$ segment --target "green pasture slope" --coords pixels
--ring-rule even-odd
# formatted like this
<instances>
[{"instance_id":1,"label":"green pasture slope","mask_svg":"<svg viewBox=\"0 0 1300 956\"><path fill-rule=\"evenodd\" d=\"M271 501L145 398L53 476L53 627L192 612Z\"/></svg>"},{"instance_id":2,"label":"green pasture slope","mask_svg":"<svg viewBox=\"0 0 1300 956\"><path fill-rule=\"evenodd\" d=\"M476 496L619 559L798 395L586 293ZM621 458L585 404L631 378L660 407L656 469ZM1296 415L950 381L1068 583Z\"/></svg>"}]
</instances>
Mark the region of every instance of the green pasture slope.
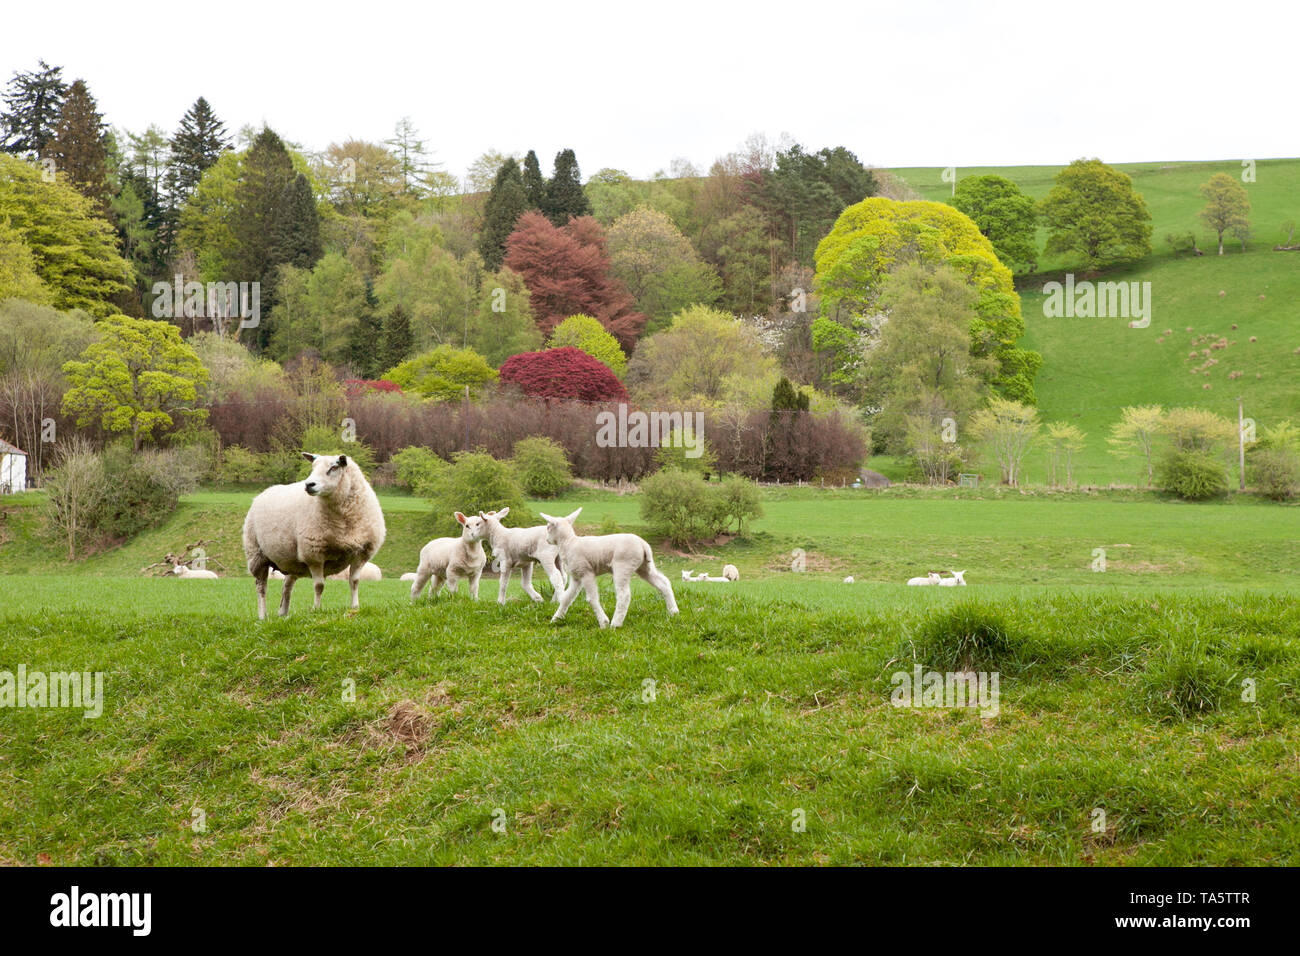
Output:
<instances>
[{"instance_id":1,"label":"green pasture slope","mask_svg":"<svg viewBox=\"0 0 1300 956\"><path fill-rule=\"evenodd\" d=\"M1044 355L1044 367L1036 382L1043 419L1072 421L1088 433L1088 447L1080 457L1076 480L1093 484L1145 482L1143 466L1111 455L1104 438L1124 405L1150 404L1203 406L1236 420L1238 396L1244 401L1245 413L1262 425L1286 418L1300 420L1300 253L1272 251L1287 238L1283 223L1300 220L1300 159L1258 160L1254 183L1247 183L1254 237L1244 254L1236 242L1229 242L1220 258L1213 236L1197 219L1204 202L1198 188L1216 172L1241 176L1241 161L1118 164L1145 199L1152 216L1153 254L1142 262L1087 277L1094 281L1151 282L1152 324L1146 329L1130 329L1124 319L1044 317L1042 286L1068 272L1085 279L1083 267L1066 256L1042 257L1037 275L1019 281L1027 334L1024 342ZM958 179L992 172L1013 180L1034 198L1045 198L1060 167L958 168ZM941 202L950 196L951 185L941 181L941 167L893 170L926 198ZM1174 258L1164 240L1167 234L1195 231L1204 257ZM1191 374L1205 359L1189 355L1213 341L1196 342L1204 335L1226 336L1232 345L1212 354L1220 362L1206 373ZM1045 453L1031 456L1028 480L1042 483L1046 477ZM1046 241L1046 230L1039 230L1040 249Z\"/></svg>"},{"instance_id":2,"label":"green pasture slope","mask_svg":"<svg viewBox=\"0 0 1300 956\"><path fill-rule=\"evenodd\" d=\"M419 500L384 495L391 536L377 560L391 577L363 587L360 613L344 612L346 585L328 583L322 613L310 611L310 588L298 588L290 618L257 624L249 576L204 583L141 577L140 568L196 539L228 567L235 566L246 492L191 495L161 527L74 566L38 538L35 494L7 502L0 528L0 670L104 671L104 714L96 720L66 710L0 709L0 863L135 864L508 863L1293 864L1300 860L1300 823L1294 813L1296 759L1300 749L1300 613L1295 508L1244 501L1186 506L1145 495L772 491L748 536L689 556L656 549L683 611L670 621L656 594L638 580L626 628L600 632L582 601L558 627L515 588L504 610L489 579L478 603L445 596L413 608L396 574L411 564L429 518ZM999 672L999 712L891 706L891 676L915 665ZM540 508L637 529L637 499L587 492ZM967 589L908 588L900 582L931 567L967 569ZM738 584L683 584L682 568L717 570L725 560L742 568ZM1107 548L1106 573L1089 571L1095 547ZM793 549L805 551L807 572L789 569Z\"/></svg>"}]
</instances>

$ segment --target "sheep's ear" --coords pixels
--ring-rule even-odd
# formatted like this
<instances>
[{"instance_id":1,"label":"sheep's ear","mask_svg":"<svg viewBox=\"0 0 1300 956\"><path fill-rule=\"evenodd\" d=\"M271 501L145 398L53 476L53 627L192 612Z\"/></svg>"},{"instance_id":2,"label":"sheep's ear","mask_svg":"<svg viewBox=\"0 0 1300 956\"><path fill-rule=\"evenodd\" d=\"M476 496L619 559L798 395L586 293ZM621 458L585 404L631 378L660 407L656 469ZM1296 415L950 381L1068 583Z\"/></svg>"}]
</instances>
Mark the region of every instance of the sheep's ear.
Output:
<instances>
[{"instance_id":1,"label":"sheep's ear","mask_svg":"<svg viewBox=\"0 0 1300 956\"><path fill-rule=\"evenodd\" d=\"M466 517L463 513L459 512L455 512L454 516L458 522L462 524L462 525L466 523Z\"/></svg>"},{"instance_id":2,"label":"sheep's ear","mask_svg":"<svg viewBox=\"0 0 1300 956\"><path fill-rule=\"evenodd\" d=\"M302 457L306 460L313 463L316 457L313 453L302 452Z\"/></svg>"},{"instance_id":3,"label":"sheep's ear","mask_svg":"<svg viewBox=\"0 0 1300 956\"><path fill-rule=\"evenodd\" d=\"M348 459L346 455L340 455L336 463L341 467L346 467L348 463Z\"/></svg>"},{"instance_id":4,"label":"sheep's ear","mask_svg":"<svg viewBox=\"0 0 1300 956\"><path fill-rule=\"evenodd\" d=\"M507 507L503 508L498 512L493 512L498 519L503 518L509 514L510 509L507 505Z\"/></svg>"},{"instance_id":5,"label":"sheep's ear","mask_svg":"<svg viewBox=\"0 0 1300 956\"><path fill-rule=\"evenodd\" d=\"M548 523L558 520L552 516L545 513L539 511L539 515Z\"/></svg>"},{"instance_id":6,"label":"sheep's ear","mask_svg":"<svg viewBox=\"0 0 1300 956\"><path fill-rule=\"evenodd\" d=\"M565 520L571 523L575 522L582 510L582 507L579 508L567 516Z\"/></svg>"}]
</instances>

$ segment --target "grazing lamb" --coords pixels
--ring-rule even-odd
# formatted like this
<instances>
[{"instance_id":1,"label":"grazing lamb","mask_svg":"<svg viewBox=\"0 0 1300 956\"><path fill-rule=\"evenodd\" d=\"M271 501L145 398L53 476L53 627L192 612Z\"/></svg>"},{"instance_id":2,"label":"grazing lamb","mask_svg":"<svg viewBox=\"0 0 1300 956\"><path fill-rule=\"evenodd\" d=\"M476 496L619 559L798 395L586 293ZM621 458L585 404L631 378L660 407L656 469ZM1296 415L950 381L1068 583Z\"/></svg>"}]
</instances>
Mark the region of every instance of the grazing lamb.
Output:
<instances>
[{"instance_id":1,"label":"grazing lamb","mask_svg":"<svg viewBox=\"0 0 1300 956\"><path fill-rule=\"evenodd\" d=\"M444 581L449 592L456 593L461 577L468 579L471 597L477 601L480 576L487 561L482 542L487 534L487 521L479 516L468 517L457 511L454 518L464 527L460 538L447 537L431 540L421 550L418 571L411 589L411 600L415 602L427 582L433 582L428 593L432 598Z\"/></svg>"},{"instance_id":2,"label":"grazing lamb","mask_svg":"<svg viewBox=\"0 0 1300 956\"><path fill-rule=\"evenodd\" d=\"M906 582L908 586L930 586L939 584L941 579L939 574L935 572L929 572L927 576L911 578Z\"/></svg>"},{"instance_id":3,"label":"grazing lamb","mask_svg":"<svg viewBox=\"0 0 1300 956\"><path fill-rule=\"evenodd\" d=\"M191 569L184 565L176 565L173 569L173 574L183 579L218 579L218 575L214 572L203 569Z\"/></svg>"},{"instance_id":4,"label":"grazing lamb","mask_svg":"<svg viewBox=\"0 0 1300 956\"><path fill-rule=\"evenodd\" d=\"M382 571L378 566L368 561L361 569L359 575L359 580L364 581L373 582L382 580ZM336 574L330 576L330 580L350 580L349 571L350 570L346 569Z\"/></svg>"},{"instance_id":5,"label":"grazing lamb","mask_svg":"<svg viewBox=\"0 0 1300 956\"><path fill-rule=\"evenodd\" d=\"M547 541L545 526L526 528L506 528L501 521L510 511L508 506L498 511L480 512L480 517L487 523L487 538L494 555L494 569L499 571L498 604L505 604L508 585L515 567L520 567L522 589L532 601L540 603L545 599L531 585L534 561L539 564L553 587L553 600L558 601L564 589L564 580L556 565L559 549Z\"/></svg>"},{"instance_id":6,"label":"grazing lamb","mask_svg":"<svg viewBox=\"0 0 1300 956\"><path fill-rule=\"evenodd\" d=\"M953 578L944 578L938 581L939 586L949 587L958 586L967 586L964 577L965 570L961 571L952 571L950 568L950 573L953 574Z\"/></svg>"},{"instance_id":7,"label":"grazing lamb","mask_svg":"<svg viewBox=\"0 0 1300 956\"><path fill-rule=\"evenodd\" d=\"M243 540L249 570L256 582L259 620L266 618L266 580L272 568L285 574L279 612L282 617L288 614L292 589L297 578L310 575L314 583L314 609L320 609L326 577L348 567L352 610L359 607L358 587L361 570L378 551L386 536L384 517L377 498L357 463L345 455L323 456L302 453L313 467L306 481L269 487L254 499L244 523Z\"/></svg>"},{"instance_id":8,"label":"grazing lamb","mask_svg":"<svg viewBox=\"0 0 1300 956\"><path fill-rule=\"evenodd\" d=\"M579 588L583 589L601 628L621 626L626 616L631 596L630 578L634 572L657 589L663 597L669 614L674 616L678 611L670 581L655 566L650 545L639 536L628 533L579 537L572 524L583 509L579 508L568 516L554 517L545 514L547 541L559 548L562 565L570 576L570 581L551 620L556 622L562 619L577 595ZM612 574L616 596L616 608L611 622L600 605L597 577L606 573Z\"/></svg>"}]
</instances>

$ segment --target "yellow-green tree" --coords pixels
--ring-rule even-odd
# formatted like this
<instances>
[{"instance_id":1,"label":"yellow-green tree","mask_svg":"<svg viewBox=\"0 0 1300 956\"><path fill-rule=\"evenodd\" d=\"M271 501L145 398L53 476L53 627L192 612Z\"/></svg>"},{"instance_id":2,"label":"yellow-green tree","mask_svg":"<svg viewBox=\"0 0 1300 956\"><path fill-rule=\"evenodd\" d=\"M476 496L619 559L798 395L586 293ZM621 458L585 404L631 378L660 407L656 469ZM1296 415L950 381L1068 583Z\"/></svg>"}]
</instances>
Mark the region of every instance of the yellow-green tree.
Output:
<instances>
[{"instance_id":1,"label":"yellow-green tree","mask_svg":"<svg viewBox=\"0 0 1300 956\"><path fill-rule=\"evenodd\" d=\"M999 465L1002 481L1015 488L1023 476L1021 467L1024 457L1037 439L1041 426L1036 409L1017 402L995 398L990 401L989 407L976 413L969 423L968 430L973 437L987 444Z\"/></svg>"},{"instance_id":2,"label":"yellow-green tree","mask_svg":"<svg viewBox=\"0 0 1300 956\"><path fill-rule=\"evenodd\" d=\"M170 428L179 416L193 420L205 417L207 412L196 407L201 389L207 386L208 374L193 349L181 339L179 328L169 323L114 315L95 324L96 340L87 347L79 359L63 364L70 386L63 399L63 414L75 416L78 426L96 425L111 433L129 433L136 451L159 430Z\"/></svg>"},{"instance_id":3,"label":"yellow-green tree","mask_svg":"<svg viewBox=\"0 0 1300 956\"><path fill-rule=\"evenodd\" d=\"M569 317L559 324L552 333L547 343L548 348L575 347L608 366L621 380L627 371L627 357L615 338L609 334L596 318L587 315L577 314Z\"/></svg>"},{"instance_id":4,"label":"yellow-green tree","mask_svg":"<svg viewBox=\"0 0 1300 956\"><path fill-rule=\"evenodd\" d=\"M1207 202L1200 214L1201 221L1217 234L1219 256L1224 254L1223 239L1225 232L1248 229L1250 205L1246 189L1238 180L1224 173L1216 173L1201 187L1200 192Z\"/></svg>"},{"instance_id":5,"label":"yellow-green tree","mask_svg":"<svg viewBox=\"0 0 1300 956\"><path fill-rule=\"evenodd\" d=\"M1153 453L1162 432L1165 412L1160 405L1124 407L1121 411L1121 420L1113 426L1108 442L1112 447L1112 452L1121 455L1137 453L1144 458L1147 468L1147 487L1152 486L1154 475Z\"/></svg>"}]
</instances>

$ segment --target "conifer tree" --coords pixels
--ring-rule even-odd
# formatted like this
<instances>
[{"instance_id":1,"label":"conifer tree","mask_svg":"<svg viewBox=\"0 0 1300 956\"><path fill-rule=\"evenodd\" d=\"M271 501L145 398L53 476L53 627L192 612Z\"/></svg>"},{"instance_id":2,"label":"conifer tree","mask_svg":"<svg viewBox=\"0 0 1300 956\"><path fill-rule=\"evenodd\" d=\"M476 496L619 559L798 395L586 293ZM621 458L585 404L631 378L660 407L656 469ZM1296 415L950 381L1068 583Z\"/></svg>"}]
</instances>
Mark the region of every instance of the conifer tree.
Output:
<instances>
[{"instance_id":1,"label":"conifer tree","mask_svg":"<svg viewBox=\"0 0 1300 956\"><path fill-rule=\"evenodd\" d=\"M541 207L544 214L557 226L566 226L570 219L590 215L592 211L589 201L582 186L580 170L573 149L565 149L556 154L552 177L547 184L545 202Z\"/></svg>"},{"instance_id":2,"label":"conifer tree","mask_svg":"<svg viewBox=\"0 0 1300 956\"><path fill-rule=\"evenodd\" d=\"M528 209L528 203L525 188L518 164L514 159L508 159L499 170L485 206L484 223L479 240L479 252L488 271L496 271L501 267L505 252L505 241L514 230L518 217Z\"/></svg>"},{"instance_id":3,"label":"conifer tree","mask_svg":"<svg viewBox=\"0 0 1300 956\"><path fill-rule=\"evenodd\" d=\"M183 117L176 132L170 140L171 156L169 184L174 204L179 205L198 184L203 174L230 146L225 126L217 117L204 97L199 98Z\"/></svg>"},{"instance_id":4,"label":"conifer tree","mask_svg":"<svg viewBox=\"0 0 1300 956\"><path fill-rule=\"evenodd\" d=\"M322 257L322 248L318 210L310 185L305 175L299 173L285 186L276 215L273 257L277 263L309 269Z\"/></svg>"},{"instance_id":5,"label":"conifer tree","mask_svg":"<svg viewBox=\"0 0 1300 956\"><path fill-rule=\"evenodd\" d=\"M102 115L98 112L96 103L83 80L77 79L68 89L61 108L53 140L48 143L44 155L54 161L57 168L78 191L93 201L100 210L107 212L109 194L108 181L107 148Z\"/></svg>"},{"instance_id":6,"label":"conifer tree","mask_svg":"<svg viewBox=\"0 0 1300 956\"><path fill-rule=\"evenodd\" d=\"M547 181L541 172L538 158L534 150L529 150L524 161L522 179L529 208L542 209L547 202Z\"/></svg>"},{"instance_id":7,"label":"conifer tree","mask_svg":"<svg viewBox=\"0 0 1300 956\"><path fill-rule=\"evenodd\" d=\"M39 60L36 71L15 73L4 96L5 109L0 118L0 138L5 152L32 157L43 155L48 144L53 138L68 87L61 79L62 67L52 67L43 60Z\"/></svg>"}]
</instances>

